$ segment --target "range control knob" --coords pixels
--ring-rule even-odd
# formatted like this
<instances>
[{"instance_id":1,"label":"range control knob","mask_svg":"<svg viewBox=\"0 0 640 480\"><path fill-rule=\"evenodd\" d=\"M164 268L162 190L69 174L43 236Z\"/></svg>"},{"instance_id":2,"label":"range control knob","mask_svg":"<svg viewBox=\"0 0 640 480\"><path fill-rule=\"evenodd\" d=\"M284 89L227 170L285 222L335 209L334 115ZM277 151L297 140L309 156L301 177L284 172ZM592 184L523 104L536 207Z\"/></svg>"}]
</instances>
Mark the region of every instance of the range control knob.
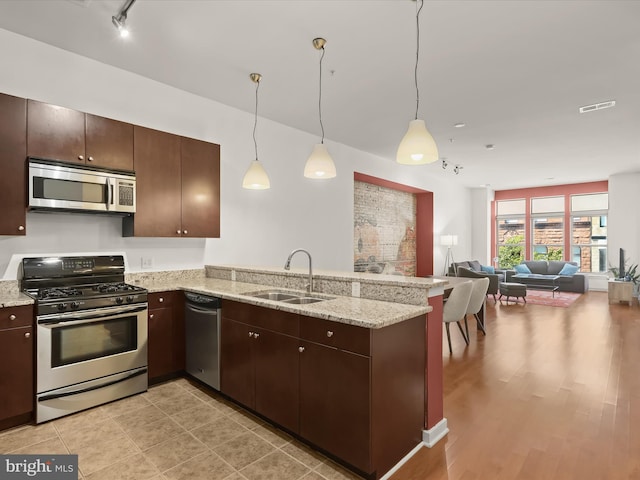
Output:
<instances>
[{"instance_id":1,"label":"range control knob","mask_svg":"<svg viewBox=\"0 0 640 480\"><path fill-rule=\"evenodd\" d=\"M115 302L118 304L122 304L124 300L123 299L122 297L116 297Z\"/></svg>"},{"instance_id":2,"label":"range control knob","mask_svg":"<svg viewBox=\"0 0 640 480\"><path fill-rule=\"evenodd\" d=\"M66 303L61 303L57 305L57 309L60 311L62 311L66 310L68 306L67 305Z\"/></svg>"},{"instance_id":3,"label":"range control knob","mask_svg":"<svg viewBox=\"0 0 640 480\"><path fill-rule=\"evenodd\" d=\"M80 305L79 302L73 301L70 305L71 309L78 309L79 305Z\"/></svg>"},{"instance_id":4,"label":"range control knob","mask_svg":"<svg viewBox=\"0 0 640 480\"><path fill-rule=\"evenodd\" d=\"M133 302L134 298L132 295L130 295L126 297L126 301L130 303Z\"/></svg>"}]
</instances>

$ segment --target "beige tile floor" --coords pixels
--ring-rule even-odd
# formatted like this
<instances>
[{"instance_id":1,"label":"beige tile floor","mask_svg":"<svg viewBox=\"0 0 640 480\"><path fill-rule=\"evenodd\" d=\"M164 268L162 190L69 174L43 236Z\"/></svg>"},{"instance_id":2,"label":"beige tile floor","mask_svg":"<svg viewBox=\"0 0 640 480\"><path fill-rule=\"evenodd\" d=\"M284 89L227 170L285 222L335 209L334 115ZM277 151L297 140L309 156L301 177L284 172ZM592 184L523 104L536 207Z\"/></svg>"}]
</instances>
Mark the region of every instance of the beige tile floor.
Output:
<instances>
[{"instance_id":1,"label":"beige tile floor","mask_svg":"<svg viewBox=\"0 0 640 480\"><path fill-rule=\"evenodd\" d=\"M345 470L321 455L210 391L204 391L184 378L152 387L145 393L98 407L36 426L30 425L0 432L0 453L37 454L79 454L79 479L88 480L308 480L354 480L360 478Z\"/></svg>"}]
</instances>

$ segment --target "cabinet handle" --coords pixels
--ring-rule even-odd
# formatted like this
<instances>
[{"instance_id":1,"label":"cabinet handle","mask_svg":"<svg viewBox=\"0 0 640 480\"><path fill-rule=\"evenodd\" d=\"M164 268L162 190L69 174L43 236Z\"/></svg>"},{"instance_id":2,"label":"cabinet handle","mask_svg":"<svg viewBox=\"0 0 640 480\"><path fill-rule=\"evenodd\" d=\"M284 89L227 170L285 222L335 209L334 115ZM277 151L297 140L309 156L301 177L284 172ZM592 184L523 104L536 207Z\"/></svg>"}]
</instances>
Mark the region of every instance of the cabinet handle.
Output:
<instances>
[{"instance_id":1,"label":"cabinet handle","mask_svg":"<svg viewBox=\"0 0 640 480\"><path fill-rule=\"evenodd\" d=\"M19 231L24 231L25 227L22 225L21 224L18 228Z\"/></svg>"},{"instance_id":2,"label":"cabinet handle","mask_svg":"<svg viewBox=\"0 0 640 480\"><path fill-rule=\"evenodd\" d=\"M248 336L251 337L253 337L254 333L253 332L249 332Z\"/></svg>"},{"instance_id":3,"label":"cabinet handle","mask_svg":"<svg viewBox=\"0 0 640 480\"><path fill-rule=\"evenodd\" d=\"M12 314L10 315L9 316L9 320L13 321L16 320L16 315Z\"/></svg>"},{"instance_id":4,"label":"cabinet handle","mask_svg":"<svg viewBox=\"0 0 640 480\"><path fill-rule=\"evenodd\" d=\"M94 160L92 156L89 156L87 160L91 162L92 161Z\"/></svg>"},{"instance_id":5,"label":"cabinet handle","mask_svg":"<svg viewBox=\"0 0 640 480\"><path fill-rule=\"evenodd\" d=\"M305 347L301 346L299 348L298 346L298 350L301 354L302 353L305 351Z\"/></svg>"},{"instance_id":6,"label":"cabinet handle","mask_svg":"<svg viewBox=\"0 0 640 480\"><path fill-rule=\"evenodd\" d=\"M154 314L150 314L149 317L151 319L155 318L154 317Z\"/></svg>"},{"instance_id":7,"label":"cabinet handle","mask_svg":"<svg viewBox=\"0 0 640 480\"><path fill-rule=\"evenodd\" d=\"M84 156L83 155L79 155L78 158L80 160L84 160Z\"/></svg>"},{"instance_id":8,"label":"cabinet handle","mask_svg":"<svg viewBox=\"0 0 640 480\"><path fill-rule=\"evenodd\" d=\"M260 335L258 334L260 333L254 333L253 335L256 340Z\"/></svg>"},{"instance_id":9,"label":"cabinet handle","mask_svg":"<svg viewBox=\"0 0 640 480\"><path fill-rule=\"evenodd\" d=\"M32 333L26 332L24 335L25 338L30 338L31 334Z\"/></svg>"},{"instance_id":10,"label":"cabinet handle","mask_svg":"<svg viewBox=\"0 0 640 480\"><path fill-rule=\"evenodd\" d=\"M179 229L175 232L179 235L181 234L181 230Z\"/></svg>"},{"instance_id":11,"label":"cabinet handle","mask_svg":"<svg viewBox=\"0 0 640 480\"><path fill-rule=\"evenodd\" d=\"M183 230L183 234L186 234L184 235L188 234L188 231L187 230Z\"/></svg>"},{"instance_id":12,"label":"cabinet handle","mask_svg":"<svg viewBox=\"0 0 640 480\"><path fill-rule=\"evenodd\" d=\"M163 303L164 301L163 297L161 297L158 299L159 303Z\"/></svg>"},{"instance_id":13,"label":"cabinet handle","mask_svg":"<svg viewBox=\"0 0 640 480\"><path fill-rule=\"evenodd\" d=\"M326 335L330 338L331 337L335 334L334 333L333 331L327 331Z\"/></svg>"}]
</instances>

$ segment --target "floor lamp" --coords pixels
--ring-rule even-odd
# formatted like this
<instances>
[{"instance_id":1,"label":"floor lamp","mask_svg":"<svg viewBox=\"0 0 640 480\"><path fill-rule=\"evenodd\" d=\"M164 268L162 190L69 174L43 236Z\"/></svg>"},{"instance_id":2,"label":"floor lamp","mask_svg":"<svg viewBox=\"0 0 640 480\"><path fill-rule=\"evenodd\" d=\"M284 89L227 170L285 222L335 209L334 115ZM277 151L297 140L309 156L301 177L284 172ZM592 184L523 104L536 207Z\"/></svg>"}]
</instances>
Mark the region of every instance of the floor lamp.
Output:
<instances>
[{"instance_id":1,"label":"floor lamp","mask_svg":"<svg viewBox=\"0 0 640 480\"><path fill-rule=\"evenodd\" d=\"M449 266L455 263L452 252L451 247L458 244L458 239L457 235L441 235L440 240L441 245L447 246L447 251L443 275L448 275ZM457 272L454 265L454 275L457 275Z\"/></svg>"}]
</instances>

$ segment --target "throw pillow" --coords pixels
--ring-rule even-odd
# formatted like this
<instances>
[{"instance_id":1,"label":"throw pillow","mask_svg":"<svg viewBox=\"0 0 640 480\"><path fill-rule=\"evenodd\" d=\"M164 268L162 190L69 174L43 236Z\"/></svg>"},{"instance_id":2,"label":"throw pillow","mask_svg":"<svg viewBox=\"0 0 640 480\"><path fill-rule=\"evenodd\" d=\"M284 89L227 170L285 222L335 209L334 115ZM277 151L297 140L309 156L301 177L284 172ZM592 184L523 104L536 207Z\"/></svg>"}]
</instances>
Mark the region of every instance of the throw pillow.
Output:
<instances>
[{"instance_id":1,"label":"throw pillow","mask_svg":"<svg viewBox=\"0 0 640 480\"><path fill-rule=\"evenodd\" d=\"M479 261L475 260L473 260L468 262L471 269L477 272L483 271L482 270L481 265Z\"/></svg>"},{"instance_id":2,"label":"throw pillow","mask_svg":"<svg viewBox=\"0 0 640 480\"><path fill-rule=\"evenodd\" d=\"M564 275L571 276L577 273L579 269L579 267L575 265L573 265L566 263L563 267L558 274L559 275Z\"/></svg>"},{"instance_id":3,"label":"throw pillow","mask_svg":"<svg viewBox=\"0 0 640 480\"><path fill-rule=\"evenodd\" d=\"M492 266L486 266L482 265L481 268L481 270L487 273L491 274L495 274L495 268Z\"/></svg>"},{"instance_id":4,"label":"throw pillow","mask_svg":"<svg viewBox=\"0 0 640 480\"><path fill-rule=\"evenodd\" d=\"M520 274L530 274L532 273L528 266L524 264L521 264L514 266L515 271Z\"/></svg>"}]
</instances>

